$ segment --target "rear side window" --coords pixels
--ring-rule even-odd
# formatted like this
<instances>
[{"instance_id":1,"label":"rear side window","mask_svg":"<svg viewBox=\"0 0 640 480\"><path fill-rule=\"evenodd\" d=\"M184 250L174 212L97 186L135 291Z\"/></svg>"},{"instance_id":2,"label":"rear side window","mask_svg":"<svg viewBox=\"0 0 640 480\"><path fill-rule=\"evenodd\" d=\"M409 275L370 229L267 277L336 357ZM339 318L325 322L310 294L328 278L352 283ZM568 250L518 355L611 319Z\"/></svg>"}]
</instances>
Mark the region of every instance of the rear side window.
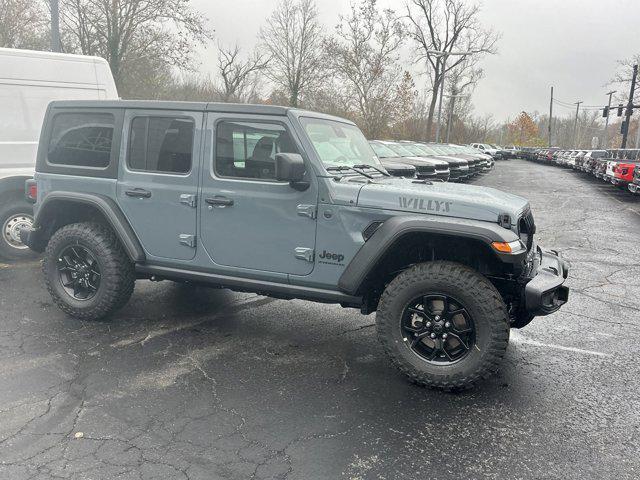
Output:
<instances>
[{"instance_id":1,"label":"rear side window","mask_svg":"<svg viewBox=\"0 0 640 480\"><path fill-rule=\"evenodd\" d=\"M105 168L109 165L113 139L115 120L114 115L107 113L61 113L54 116L47 156L48 163L53 164L97 168Z\"/></svg>"},{"instance_id":2,"label":"rear side window","mask_svg":"<svg viewBox=\"0 0 640 480\"><path fill-rule=\"evenodd\" d=\"M131 123L127 164L130 169L150 172L176 174L185 174L191 171L195 123L192 119L176 117L135 117Z\"/></svg>"}]
</instances>

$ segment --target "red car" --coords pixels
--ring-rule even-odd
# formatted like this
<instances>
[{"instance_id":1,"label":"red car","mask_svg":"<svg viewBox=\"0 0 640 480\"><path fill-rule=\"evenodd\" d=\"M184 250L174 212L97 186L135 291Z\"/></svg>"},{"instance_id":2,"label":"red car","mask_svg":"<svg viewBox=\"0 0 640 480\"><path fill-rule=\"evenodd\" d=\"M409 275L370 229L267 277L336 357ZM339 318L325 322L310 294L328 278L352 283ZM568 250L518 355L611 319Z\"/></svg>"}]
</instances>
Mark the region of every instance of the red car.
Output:
<instances>
[{"instance_id":1,"label":"red car","mask_svg":"<svg viewBox=\"0 0 640 480\"><path fill-rule=\"evenodd\" d=\"M635 162L622 161L616 164L613 168L613 172L614 176L611 181L615 185L626 187L628 184L633 183L634 171L635 167L639 164Z\"/></svg>"}]
</instances>

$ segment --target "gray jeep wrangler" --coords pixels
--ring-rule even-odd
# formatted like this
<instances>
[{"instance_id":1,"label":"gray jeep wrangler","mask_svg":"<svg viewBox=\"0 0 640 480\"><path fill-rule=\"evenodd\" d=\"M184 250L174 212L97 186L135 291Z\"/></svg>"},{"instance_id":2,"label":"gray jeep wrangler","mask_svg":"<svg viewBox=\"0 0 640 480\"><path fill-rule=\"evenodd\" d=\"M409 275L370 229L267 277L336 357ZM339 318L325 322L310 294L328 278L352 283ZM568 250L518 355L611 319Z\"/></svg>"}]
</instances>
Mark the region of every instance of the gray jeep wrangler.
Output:
<instances>
[{"instance_id":1,"label":"gray jeep wrangler","mask_svg":"<svg viewBox=\"0 0 640 480\"><path fill-rule=\"evenodd\" d=\"M523 327L536 316L555 312L568 299L567 266L556 252L541 250L534 242L535 222L525 199L490 188L389 177L359 129L349 121L317 113L274 106L124 101L52 102L46 116L40 141L35 178L26 184L35 204L35 225L20 232L22 241L37 252L45 252L43 267L47 287L56 304L69 315L88 320L103 318L123 306L133 294L135 279L170 280L257 293L285 299L297 298L357 308L364 314L376 312L377 332L381 343L395 365L417 383L445 389L467 388L495 371L507 348L510 327Z\"/></svg>"}]
</instances>

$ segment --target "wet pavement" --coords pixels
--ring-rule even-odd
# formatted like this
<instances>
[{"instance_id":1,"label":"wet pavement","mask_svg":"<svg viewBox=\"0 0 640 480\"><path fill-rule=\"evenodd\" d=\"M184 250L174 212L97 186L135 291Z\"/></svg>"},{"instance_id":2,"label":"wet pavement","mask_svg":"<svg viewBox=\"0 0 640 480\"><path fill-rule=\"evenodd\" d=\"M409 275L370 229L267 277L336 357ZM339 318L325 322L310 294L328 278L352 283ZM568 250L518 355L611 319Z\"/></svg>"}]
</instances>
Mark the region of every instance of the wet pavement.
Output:
<instances>
[{"instance_id":1,"label":"wet pavement","mask_svg":"<svg viewBox=\"0 0 640 480\"><path fill-rule=\"evenodd\" d=\"M109 322L80 322L64 316L52 303L42 284L38 261L0 266L0 478L163 479L531 479L638 478L640 474L640 351L638 339L640 332L640 202L623 191L582 174L558 168L516 160L498 162L493 173L474 182L529 197L538 227L538 243L559 249L571 263L571 299L564 309L513 334L500 374L468 393L448 394L413 386L388 363L375 337L374 317L333 306L161 283L139 282L131 302Z\"/></svg>"}]
</instances>

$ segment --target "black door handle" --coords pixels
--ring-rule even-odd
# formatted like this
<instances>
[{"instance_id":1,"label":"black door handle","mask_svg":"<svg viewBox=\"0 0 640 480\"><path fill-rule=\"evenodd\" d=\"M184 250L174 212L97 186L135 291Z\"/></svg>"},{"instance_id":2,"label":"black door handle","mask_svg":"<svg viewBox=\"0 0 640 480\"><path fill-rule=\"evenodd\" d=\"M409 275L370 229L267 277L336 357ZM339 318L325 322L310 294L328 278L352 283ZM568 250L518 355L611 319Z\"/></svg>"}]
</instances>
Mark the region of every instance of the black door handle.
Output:
<instances>
[{"instance_id":1,"label":"black door handle","mask_svg":"<svg viewBox=\"0 0 640 480\"><path fill-rule=\"evenodd\" d=\"M227 197L221 196L217 196L213 197L205 198L205 202L210 205L215 206L221 206L225 207L227 206L231 206L234 204L234 200Z\"/></svg>"},{"instance_id":2,"label":"black door handle","mask_svg":"<svg viewBox=\"0 0 640 480\"><path fill-rule=\"evenodd\" d=\"M125 195L136 198L149 198L153 195L150 191L140 188L133 188L135 189L125 191Z\"/></svg>"}]
</instances>

